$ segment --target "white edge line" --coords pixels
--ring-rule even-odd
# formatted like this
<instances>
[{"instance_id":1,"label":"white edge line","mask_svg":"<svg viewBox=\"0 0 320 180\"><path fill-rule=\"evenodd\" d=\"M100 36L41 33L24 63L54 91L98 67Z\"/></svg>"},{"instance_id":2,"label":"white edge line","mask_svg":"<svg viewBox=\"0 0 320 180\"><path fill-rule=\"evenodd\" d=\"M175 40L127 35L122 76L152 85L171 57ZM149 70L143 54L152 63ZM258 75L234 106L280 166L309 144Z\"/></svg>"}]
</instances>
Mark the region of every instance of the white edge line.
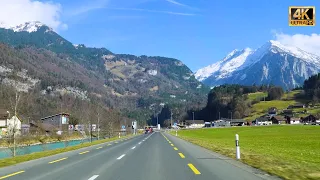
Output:
<instances>
[{"instance_id":1,"label":"white edge line","mask_svg":"<svg viewBox=\"0 0 320 180\"><path fill-rule=\"evenodd\" d=\"M141 142L140 142L137 144L141 144Z\"/></svg>"},{"instance_id":2,"label":"white edge line","mask_svg":"<svg viewBox=\"0 0 320 180\"><path fill-rule=\"evenodd\" d=\"M92 177L87 180L92 180L96 179L99 175L93 175Z\"/></svg>"},{"instance_id":3,"label":"white edge line","mask_svg":"<svg viewBox=\"0 0 320 180\"><path fill-rule=\"evenodd\" d=\"M121 159L126 155L124 154L122 155L116 159L120 160Z\"/></svg>"},{"instance_id":4,"label":"white edge line","mask_svg":"<svg viewBox=\"0 0 320 180\"><path fill-rule=\"evenodd\" d=\"M135 149L137 147L135 146L130 149Z\"/></svg>"}]
</instances>

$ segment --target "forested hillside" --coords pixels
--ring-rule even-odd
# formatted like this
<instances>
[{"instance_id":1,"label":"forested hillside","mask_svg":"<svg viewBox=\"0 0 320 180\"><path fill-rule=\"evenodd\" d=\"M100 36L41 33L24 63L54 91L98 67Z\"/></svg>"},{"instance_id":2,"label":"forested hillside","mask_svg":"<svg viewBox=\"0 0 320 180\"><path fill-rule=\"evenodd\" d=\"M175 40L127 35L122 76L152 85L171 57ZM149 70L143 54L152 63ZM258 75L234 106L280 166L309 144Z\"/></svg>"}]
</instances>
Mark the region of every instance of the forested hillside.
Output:
<instances>
[{"instance_id":1,"label":"forested hillside","mask_svg":"<svg viewBox=\"0 0 320 180\"><path fill-rule=\"evenodd\" d=\"M139 120L145 123L155 112L159 113L164 106L177 109L181 112L189 108L204 105L202 100L210 89L195 79L191 70L180 61L176 59L156 56L152 57L148 56L137 56L125 54L115 54L104 48L90 48L83 45L74 45L56 33L46 26L43 26L34 32L14 32L13 30L0 28L0 42L5 43L0 45L0 64L2 71L0 74L2 85L11 85L15 82L19 84L20 90L27 91L34 91L39 94L44 98L55 98L62 94L68 94L77 98L95 100L102 104L106 108L113 109L120 112L122 116ZM48 114L58 111L50 106L50 112L42 114ZM32 114L33 118L39 118ZM24 77L20 77L22 73Z\"/></svg>"}]
</instances>

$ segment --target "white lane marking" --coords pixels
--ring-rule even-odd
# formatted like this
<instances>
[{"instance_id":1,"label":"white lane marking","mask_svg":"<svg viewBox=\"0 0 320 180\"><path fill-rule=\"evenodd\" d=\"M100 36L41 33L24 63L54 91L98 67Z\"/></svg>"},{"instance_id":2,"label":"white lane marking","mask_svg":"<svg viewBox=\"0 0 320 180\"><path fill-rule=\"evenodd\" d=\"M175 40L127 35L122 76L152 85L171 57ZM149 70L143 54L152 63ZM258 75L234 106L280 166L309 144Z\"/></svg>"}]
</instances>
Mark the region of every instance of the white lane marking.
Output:
<instances>
[{"instance_id":1,"label":"white lane marking","mask_svg":"<svg viewBox=\"0 0 320 180\"><path fill-rule=\"evenodd\" d=\"M143 141L145 141L144 139Z\"/></svg>"},{"instance_id":2,"label":"white lane marking","mask_svg":"<svg viewBox=\"0 0 320 180\"><path fill-rule=\"evenodd\" d=\"M122 155L116 159L120 160L121 159L126 155L124 154Z\"/></svg>"},{"instance_id":3,"label":"white lane marking","mask_svg":"<svg viewBox=\"0 0 320 180\"><path fill-rule=\"evenodd\" d=\"M135 146L130 149L135 149L137 147Z\"/></svg>"},{"instance_id":4,"label":"white lane marking","mask_svg":"<svg viewBox=\"0 0 320 180\"><path fill-rule=\"evenodd\" d=\"M139 144L143 143L141 142L137 143Z\"/></svg>"},{"instance_id":5,"label":"white lane marking","mask_svg":"<svg viewBox=\"0 0 320 180\"><path fill-rule=\"evenodd\" d=\"M96 179L99 175L93 175L92 177L87 180L92 180Z\"/></svg>"}]
</instances>

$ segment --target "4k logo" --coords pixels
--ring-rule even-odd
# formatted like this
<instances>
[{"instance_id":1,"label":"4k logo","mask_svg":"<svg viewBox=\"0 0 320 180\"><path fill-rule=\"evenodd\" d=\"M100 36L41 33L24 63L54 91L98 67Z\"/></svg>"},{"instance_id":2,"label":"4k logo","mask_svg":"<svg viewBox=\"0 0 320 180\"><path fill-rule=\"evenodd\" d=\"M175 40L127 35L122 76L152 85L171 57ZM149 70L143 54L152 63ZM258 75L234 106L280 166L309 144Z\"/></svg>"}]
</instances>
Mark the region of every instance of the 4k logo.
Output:
<instances>
[{"instance_id":1,"label":"4k logo","mask_svg":"<svg viewBox=\"0 0 320 180\"><path fill-rule=\"evenodd\" d=\"M289 7L289 26L315 26L315 7L313 6L293 6Z\"/></svg>"}]
</instances>

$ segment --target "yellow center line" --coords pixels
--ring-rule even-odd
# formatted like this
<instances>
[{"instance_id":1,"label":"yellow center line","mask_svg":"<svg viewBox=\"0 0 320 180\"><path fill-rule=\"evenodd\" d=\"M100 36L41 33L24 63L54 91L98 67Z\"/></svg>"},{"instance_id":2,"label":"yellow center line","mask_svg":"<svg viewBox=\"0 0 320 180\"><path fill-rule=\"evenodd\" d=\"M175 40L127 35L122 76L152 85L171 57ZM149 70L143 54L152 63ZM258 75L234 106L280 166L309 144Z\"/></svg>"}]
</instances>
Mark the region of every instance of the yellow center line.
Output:
<instances>
[{"instance_id":1,"label":"yellow center line","mask_svg":"<svg viewBox=\"0 0 320 180\"><path fill-rule=\"evenodd\" d=\"M117 144L119 142L114 142Z\"/></svg>"},{"instance_id":2,"label":"yellow center line","mask_svg":"<svg viewBox=\"0 0 320 180\"><path fill-rule=\"evenodd\" d=\"M189 163L188 165L190 169L194 172L194 174L198 175L201 174L198 170L193 164Z\"/></svg>"},{"instance_id":3,"label":"yellow center line","mask_svg":"<svg viewBox=\"0 0 320 180\"><path fill-rule=\"evenodd\" d=\"M95 148L98 149L104 148L102 147L97 147L99 148Z\"/></svg>"},{"instance_id":4,"label":"yellow center line","mask_svg":"<svg viewBox=\"0 0 320 180\"><path fill-rule=\"evenodd\" d=\"M177 153L179 154L181 158L185 158L185 156L181 153Z\"/></svg>"},{"instance_id":5,"label":"yellow center line","mask_svg":"<svg viewBox=\"0 0 320 180\"><path fill-rule=\"evenodd\" d=\"M170 143L171 145L171 141L167 141Z\"/></svg>"},{"instance_id":6,"label":"yellow center line","mask_svg":"<svg viewBox=\"0 0 320 180\"><path fill-rule=\"evenodd\" d=\"M109 144L106 146L111 146L113 144Z\"/></svg>"},{"instance_id":7,"label":"yellow center line","mask_svg":"<svg viewBox=\"0 0 320 180\"><path fill-rule=\"evenodd\" d=\"M174 144L171 144L171 146L174 146Z\"/></svg>"},{"instance_id":8,"label":"yellow center line","mask_svg":"<svg viewBox=\"0 0 320 180\"><path fill-rule=\"evenodd\" d=\"M174 147L174 150L178 150L178 148Z\"/></svg>"},{"instance_id":9,"label":"yellow center line","mask_svg":"<svg viewBox=\"0 0 320 180\"><path fill-rule=\"evenodd\" d=\"M79 153L80 154L84 154L89 152L91 151L86 151Z\"/></svg>"},{"instance_id":10,"label":"yellow center line","mask_svg":"<svg viewBox=\"0 0 320 180\"><path fill-rule=\"evenodd\" d=\"M49 162L49 164L55 163L63 160L67 159L67 157L65 158L63 158Z\"/></svg>"},{"instance_id":11,"label":"yellow center line","mask_svg":"<svg viewBox=\"0 0 320 180\"><path fill-rule=\"evenodd\" d=\"M19 171L5 176L0 177L0 179L4 179L15 175L20 174L26 171Z\"/></svg>"}]
</instances>

